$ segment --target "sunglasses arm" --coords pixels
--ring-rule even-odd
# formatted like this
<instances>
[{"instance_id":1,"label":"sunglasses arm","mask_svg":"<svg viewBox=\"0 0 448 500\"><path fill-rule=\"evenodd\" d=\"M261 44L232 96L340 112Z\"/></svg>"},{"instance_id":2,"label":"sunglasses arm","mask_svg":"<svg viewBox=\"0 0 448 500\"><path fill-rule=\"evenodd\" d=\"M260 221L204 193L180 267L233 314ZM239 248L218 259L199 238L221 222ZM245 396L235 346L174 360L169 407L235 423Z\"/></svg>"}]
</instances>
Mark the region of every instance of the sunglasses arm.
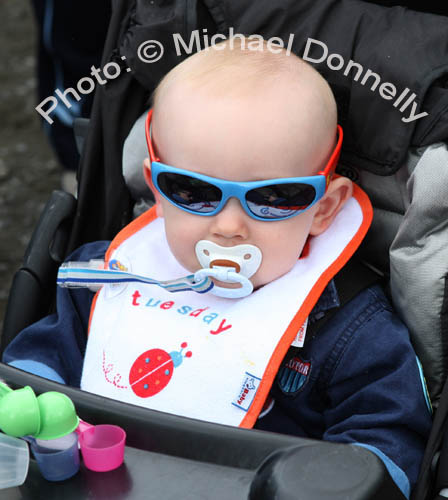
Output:
<instances>
[{"instance_id":1,"label":"sunglasses arm","mask_svg":"<svg viewBox=\"0 0 448 500\"><path fill-rule=\"evenodd\" d=\"M336 146L332 154L325 167L322 171L318 172L318 175L323 175L326 179L326 191L328 188L329 184L337 166L340 155L343 138L343 131L341 126L337 125L338 138Z\"/></svg>"},{"instance_id":2,"label":"sunglasses arm","mask_svg":"<svg viewBox=\"0 0 448 500\"><path fill-rule=\"evenodd\" d=\"M151 163L155 161L160 161L160 159L156 156L152 142L151 131L153 110L151 109L150 109L147 116L145 124L145 131L147 144Z\"/></svg>"}]
</instances>

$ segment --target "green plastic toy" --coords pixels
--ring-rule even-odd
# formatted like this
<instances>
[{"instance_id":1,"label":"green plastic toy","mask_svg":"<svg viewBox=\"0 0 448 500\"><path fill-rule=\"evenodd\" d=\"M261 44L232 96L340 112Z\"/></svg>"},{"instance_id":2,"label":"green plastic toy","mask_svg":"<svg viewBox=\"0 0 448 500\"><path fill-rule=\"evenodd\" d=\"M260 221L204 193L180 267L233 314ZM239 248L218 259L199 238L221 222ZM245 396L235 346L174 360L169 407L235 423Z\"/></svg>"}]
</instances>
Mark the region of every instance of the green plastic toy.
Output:
<instances>
[{"instance_id":1,"label":"green plastic toy","mask_svg":"<svg viewBox=\"0 0 448 500\"><path fill-rule=\"evenodd\" d=\"M21 389L13 390L5 384L0 383L0 430L6 434L16 437L32 436L36 438L46 440L57 439L71 433L78 427L79 419L72 401L64 394L57 392L46 392L37 397L31 387L27 386Z\"/></svg>"},{"instance_id":2,"label":"green plastic toy","mask_svg":"<svg viewBox=\"0 0 448 500\"><path fill-rule=\"evenodd\" d=\"M79 419L72 401L65 394L57 392L46 392L37 397L37 400L40 411L41 425L39 432L33 436L38 439L48 440L57 439L66 435L74 431L79 426Z\"/></svg>"}]
</instances>

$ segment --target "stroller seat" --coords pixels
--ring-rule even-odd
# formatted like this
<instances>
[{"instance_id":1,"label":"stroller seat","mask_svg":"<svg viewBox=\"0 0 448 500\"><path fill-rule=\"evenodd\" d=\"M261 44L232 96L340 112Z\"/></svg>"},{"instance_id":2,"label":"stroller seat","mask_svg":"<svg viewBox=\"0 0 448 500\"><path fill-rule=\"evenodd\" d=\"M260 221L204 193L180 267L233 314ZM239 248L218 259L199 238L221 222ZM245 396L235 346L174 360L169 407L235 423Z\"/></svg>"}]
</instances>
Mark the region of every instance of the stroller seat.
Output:
<instances>
[{"instance_id":1,"label":"stroller seat","mask_svg":"<svg viewBox=\"0 0 448 500\"><path fill-rule=\"evenodd\" d=\"M54 276L60 262L79 245L92 240L109 239L122 228L147 201L147 194L138 180L142 159L136 152L132 127L140 134L138 119L148 107L148 97L162 75L182 59L172 50L150 68L136 57L136 49L146 39L157 39L169 48L173 31L182 33L185 39L196 29L225 34L231 26L236 32L264 34L265 38L295 34L294 51L300 55L308 38L324 41L334 52L374 70L385 80L415 91L430 120L405 124L394 106L354 80L328 67L325 62L315 65L333 87L347 141L338 171L358 182L369 195L374 205L374 223L360 251L364 261L390 278L390 294L397 310L411 331L414 346L422 362L433 402L437 404L446 376L447 295L448 201L448 69L447 18L395 8L378 7L357 0L285 1L280 7L263 0L256 3L207 0L191 3L174 0L162 3L116 0L102 62L115 61L122 65L122 55L131 69L96 91L94 107L80 167L78 200L65 193L56 193L47 205L11 291L2 340L2 351L20 330L48 312L54 292ZM294 498L319 499L404 498L377 457L365 449L201 422L128 405L43 379L0 363L0 377L15 387L30 385L38 393L54 389L70 396L82 418L90 422L119 424L127 430L129 444L125 467L114 472L107 481L86 471L62 486L68 498L103 498L115 494L117 498L140 498L148 494L148 480L151 494L161 499L185 496L210 498L210 482L215 485L212 498ZM21 489L23 498L34 498L40 488L50 497L56 488L40 479L33 464L32 477ZM416 499L427 499L435 487L430 466L424 467ZM414 63L405 64L402 58L414 47ZM29 305L24 313L19 297L29 293ZM141 150L146 153L143 133ZM136 157L129 160L129 150Z\"/></svg>"}]
</instances>

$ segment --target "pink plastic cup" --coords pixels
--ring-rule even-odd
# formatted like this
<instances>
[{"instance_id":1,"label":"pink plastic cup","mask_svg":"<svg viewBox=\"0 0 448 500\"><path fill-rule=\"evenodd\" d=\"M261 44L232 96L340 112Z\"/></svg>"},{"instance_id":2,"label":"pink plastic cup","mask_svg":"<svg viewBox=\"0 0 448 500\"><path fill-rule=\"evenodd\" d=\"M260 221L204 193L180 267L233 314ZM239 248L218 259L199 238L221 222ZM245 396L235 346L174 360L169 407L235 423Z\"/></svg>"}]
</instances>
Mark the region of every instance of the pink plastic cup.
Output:
<instances>
[{"instance_id":1,"label":"pink plastic cup","mask_svg":"<svg viewBox=\"0 0 448 500\"><path fill-rule=\"evenodd\" d=\"M92 471L101 472L110 471L116 469L123 463L126 434L121 427L107 424L94 426L85 422L81 421L77 431L79 435L79 442L85 466Z\"/></svg>"}]
</instances>

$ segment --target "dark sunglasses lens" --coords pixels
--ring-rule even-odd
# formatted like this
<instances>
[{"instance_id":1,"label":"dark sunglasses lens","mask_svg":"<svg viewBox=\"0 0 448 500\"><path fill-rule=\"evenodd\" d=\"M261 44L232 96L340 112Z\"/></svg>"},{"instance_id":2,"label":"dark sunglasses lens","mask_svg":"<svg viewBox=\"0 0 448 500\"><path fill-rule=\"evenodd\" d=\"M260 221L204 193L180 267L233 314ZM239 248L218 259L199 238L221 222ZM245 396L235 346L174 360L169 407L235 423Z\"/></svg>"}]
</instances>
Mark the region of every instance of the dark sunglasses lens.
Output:
<instances>
[{"instance_id":1,"label":"dark sunglasses lens","mask_svg":"<svg viewBox=\"0 0 448 500\"><path fill-rule=\"evenodd\" d=\"M176 205L198 213L206 213L213 212L217 207L222 198L222 193L218 188L204 181L188 176L182 174L162 172L158 176L157 180L159 187L162 192L172 203Z\"/></svg>"},{"instance_id":2,"label":"dark sunglasses lens","mask_svg":"<svg viewBox=\"0 0 448 500\"><path fill-rule=\"evenodd\" d=\"M305 209L315 200L316 194L315 188L311 184L293 183L280 184L270 185L250 190L246 194L246 200L249 208L252 213L257 216L266 219L276 219L290 216Z\"/></svg>"}]
</instances>

